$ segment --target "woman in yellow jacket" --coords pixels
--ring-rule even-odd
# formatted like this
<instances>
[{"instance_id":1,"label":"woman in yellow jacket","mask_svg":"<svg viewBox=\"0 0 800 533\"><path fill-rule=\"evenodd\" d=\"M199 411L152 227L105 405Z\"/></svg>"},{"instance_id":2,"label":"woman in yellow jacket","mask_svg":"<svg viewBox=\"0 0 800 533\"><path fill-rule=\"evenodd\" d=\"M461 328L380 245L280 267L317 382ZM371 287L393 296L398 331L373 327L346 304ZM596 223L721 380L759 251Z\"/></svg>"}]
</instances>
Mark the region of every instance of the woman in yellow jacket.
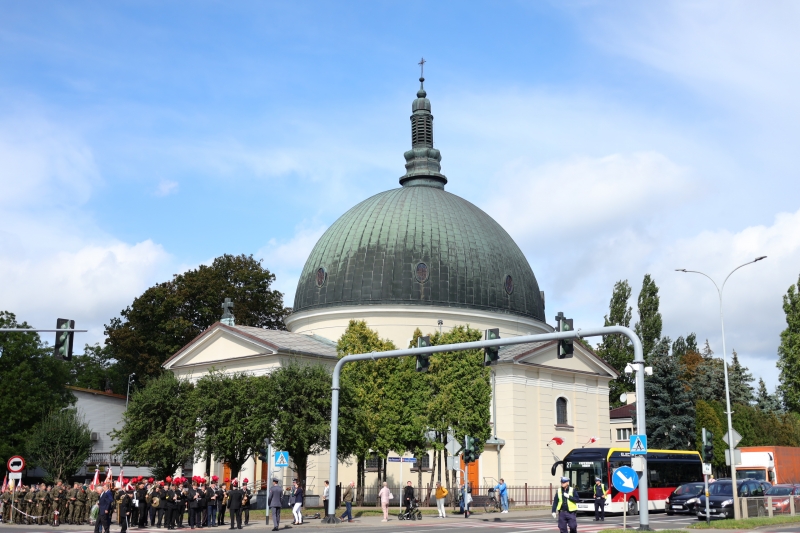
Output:
<instances>
[{"instance_id":1,"label":"woman in yellow jacket","mask_svg":"<svg viewBox=\"0 0 800 533\"><path fill-rule=\"evenodd\" d=\"M438 518L446 518L445 507L445 499L448 494L447 489L442 486L440 482L437 482L436 486L435 495L437 504L438 514Z\"/></svg>"}]
</instances>

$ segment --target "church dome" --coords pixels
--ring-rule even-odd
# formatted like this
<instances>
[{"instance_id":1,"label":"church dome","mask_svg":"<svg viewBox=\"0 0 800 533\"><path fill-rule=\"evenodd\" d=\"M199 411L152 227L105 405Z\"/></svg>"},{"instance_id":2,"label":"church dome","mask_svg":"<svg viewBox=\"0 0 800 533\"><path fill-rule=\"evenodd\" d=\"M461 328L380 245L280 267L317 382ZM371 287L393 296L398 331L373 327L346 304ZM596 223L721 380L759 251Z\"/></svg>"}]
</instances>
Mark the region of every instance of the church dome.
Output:
<instances>
[{"instance_id":1,"label":"church dome","mask_svg":"<svg viewBox=\"0 0 800 533\"><path fill-rule=\"evenodd\" d=\"M544 301L533 272L522 252L506 231L491 217L473 204L444 190L447 179L440 171L441 154L433 146L433 131L430 104L422 87L412 106L412 149L405 153L407 173L399 179L402 187L383 192L363 201L345 213L327 230L315 245L302 271L295 296L293 312L330 307L377 305L440 306L497 312L522 316L544 322Z\"/></svg>"}]
</instances>

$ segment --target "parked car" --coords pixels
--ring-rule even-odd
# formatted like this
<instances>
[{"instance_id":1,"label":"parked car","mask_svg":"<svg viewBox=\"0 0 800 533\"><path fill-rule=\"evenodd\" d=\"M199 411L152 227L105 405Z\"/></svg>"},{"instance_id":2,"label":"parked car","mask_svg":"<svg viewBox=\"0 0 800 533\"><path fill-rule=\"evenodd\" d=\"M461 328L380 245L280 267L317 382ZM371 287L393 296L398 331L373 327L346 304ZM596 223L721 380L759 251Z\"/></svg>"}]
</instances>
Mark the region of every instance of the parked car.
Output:
<instances>
[{"instance_id":1,"label":"parked car","mask_svg":"<svg viewBox=\"0 0 800 533\"><path fill-rule=\"evenodd\" d=\"M723 478L709 485L709 517L714 518L734 518L732 492L732 480ZM737 480L737 494L739 498L745 498L747 502L748 517L764 516L766 512L764 501L764 489L756 480ZM706 498L704 494L699 497L695 508L698 520L704 520L706 516Z\"/></svg>"},{"instance_id":2,"label":"parked car","mask_svg":"<svg viewBox=\"0 0 800 533\"><path fill-rule=\"evenodd\" d=\"M665 504L665 510L668 515L672 515L676 513L685 513L694 514L696 505L699 497L704 491L704 483L696 482L682 484L678 487L668 497Z\"/></svg>"},{"instance_id":3,"label":"parked car","mask_svg":"<svg viewBox=\"0 0 800 533\"><path fill-rule=\"evenodd\" d=\"M768 506L769 504L769 498L772 497L772 506L774 514L782 514L790 512L790 497L793 497L794 501L795 512L800 511L800 486L788 484L779 484L771 487L764 495Z\"/></svg>"}]
</instances>

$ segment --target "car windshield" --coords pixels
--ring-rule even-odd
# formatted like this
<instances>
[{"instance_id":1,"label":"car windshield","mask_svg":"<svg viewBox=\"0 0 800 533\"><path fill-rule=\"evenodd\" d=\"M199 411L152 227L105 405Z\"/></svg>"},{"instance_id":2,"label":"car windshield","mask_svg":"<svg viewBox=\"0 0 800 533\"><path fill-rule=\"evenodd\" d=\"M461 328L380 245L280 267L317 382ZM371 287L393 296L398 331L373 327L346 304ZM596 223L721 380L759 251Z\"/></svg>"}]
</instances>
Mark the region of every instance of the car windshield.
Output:
<instances>
[{"instance_id":1,"label":"car windshield","mask_svg":"<svg viewBox=\"0 0 800 533\"><path fill-rule=\"evenodd\" d=\"M716 495L728 496L732 495L732 486L731 482L717 481L709 485L709 494L713 496Z\"/></svg>"},{"instance_id":2,"label":"car windshield","mask_svg":"<svg viewBox=\"0 0 800 533\"><path fill-rule=\"evenodd\" d=\"M766 495L769 496L785 496L791 494L792 487L782 487L776 486L771 488L767 490Z\"/></svg>"},{"instance_id":3,"label":"car windshield","mask_svg":"<svg viewBox=\"0 0 800 533\"><path fill-rule=\"evenodd\" d=\"M695 495L701 492L704 486L702 483L689 483L680 486L675 490L674 495L678 496L681 495L686 495L688 494Z\"/></svg>"}]
</instances>

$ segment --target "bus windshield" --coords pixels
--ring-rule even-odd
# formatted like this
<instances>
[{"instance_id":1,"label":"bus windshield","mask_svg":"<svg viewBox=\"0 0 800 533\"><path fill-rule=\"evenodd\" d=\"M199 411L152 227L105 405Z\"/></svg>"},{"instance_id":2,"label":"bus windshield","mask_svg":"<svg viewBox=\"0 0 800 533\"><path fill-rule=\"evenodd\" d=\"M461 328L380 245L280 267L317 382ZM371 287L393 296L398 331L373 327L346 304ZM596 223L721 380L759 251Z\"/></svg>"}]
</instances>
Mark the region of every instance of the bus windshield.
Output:
<instances>
[{"instance_id":1,"label":"bus windshield","mask_svg":"<svg viewBox=\"0 0 800 533\"><path fill-rule=\"evenodd\" d=\"M581 491L586 491L591 489L595 482L595 478L599 477L606 483L603 473L603 467L604 461L597 460L595 461L588 460L586 461L565 461L564 468L565 477L569 478L572 486Z\"/></svg>"}]
</instances>

